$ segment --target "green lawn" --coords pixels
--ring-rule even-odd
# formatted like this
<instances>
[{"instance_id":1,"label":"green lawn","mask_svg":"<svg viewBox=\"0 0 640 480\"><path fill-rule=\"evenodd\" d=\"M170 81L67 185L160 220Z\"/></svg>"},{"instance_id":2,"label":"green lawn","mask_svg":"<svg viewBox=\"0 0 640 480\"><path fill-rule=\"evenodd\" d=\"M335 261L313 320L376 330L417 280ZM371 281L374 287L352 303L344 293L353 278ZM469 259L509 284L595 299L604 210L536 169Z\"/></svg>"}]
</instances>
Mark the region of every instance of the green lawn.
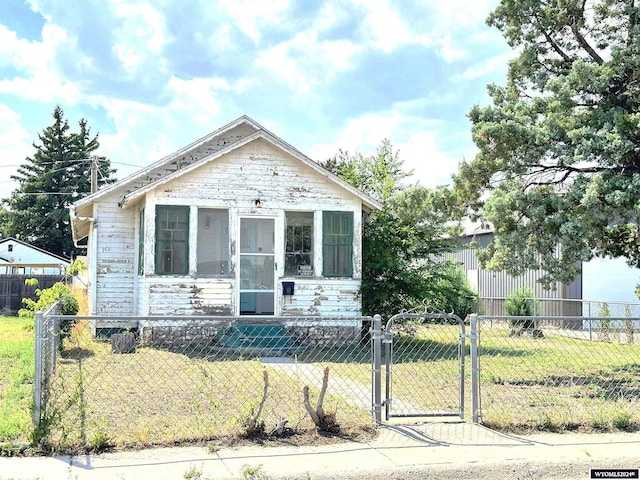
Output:
<instances>
[{"instance_id":1,"label":"green lawn","mask_svg":"<svg viewBox=\"0 0 640 480\"><path fill-rule=\"evenodd\" d=\"M27 441L29 434L32 430L31 407L33 400L34 354L34 342L33 321L28 319L12 317L0 317L0 442L18 442Z\"/></svg>"},{"instance_id":2,"label":"green lawn","mask_svg":"<svg viewBox=\"0 0 640 480\"><path fill-rule=\"evenodd\" d=\"M508 329L490 328L481 338L480 357L483 420L488 425L510 431L539 429L550 430L578 429L583 430L637 430L640 426L640 346L599 341L590 341L567 337L565 332L546 331L544 338L510 337Z\"/></svg>"},{"instance_id":3,"label":"green lawn","mask_svg":"<svg viewBox=\"0 0 640 480\"><path fill-rule=\"evenodd\" d=\"M480 356L481 410L483 424L503 431L524 432L535 430L554 430L608 431L640 429L640 345L588 340L570 337L574 332L548 329L544 338L509 337L509 329L484 327L481 332L479 348ZM409 332L397 335L394 340L394 359L391 379L393 404L392 413L431 413L441 411L455 413L458 408L459 384L459 364L457 351L459 327L447 325L422 325ZM344 354L331 364L335 374L367 383L371 377L371 368L364 353L354 349L353 359ZM471 391L469 345L467 340L465 363L465 408L467 421L471 418L470 395ZM385 370L383 357L382 375L384 380ZM328 357L336 359L338 355Z\"/></svg>"}]
</instances>

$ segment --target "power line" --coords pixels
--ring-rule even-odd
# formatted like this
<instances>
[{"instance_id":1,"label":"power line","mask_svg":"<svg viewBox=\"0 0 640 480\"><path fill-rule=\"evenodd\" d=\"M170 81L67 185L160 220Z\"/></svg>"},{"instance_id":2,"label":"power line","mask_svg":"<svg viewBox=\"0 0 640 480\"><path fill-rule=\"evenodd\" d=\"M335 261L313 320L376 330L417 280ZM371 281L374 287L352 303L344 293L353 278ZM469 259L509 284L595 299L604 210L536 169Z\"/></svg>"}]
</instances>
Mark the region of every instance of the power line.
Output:
<instances>
[{"instance_id":1,"label":"power line","mask_svg":"<svg viewBox=\"0 0 640 480\"><path fill-rule=\"evenodd\" d=\"M127 166L131 167L142 168L142 166L134 164L131 164L120 162L111 161L112 164L116 165Z\"/></svg>"},{"instance_id":2,"label":"power line","mask_svg":"<svg viewBox=\"0 0 640 480\"><path fill-rule=\"evenodd\" d=\"M112 165L117 165L138 168L143 168L141 165L128 163L109 160L108 158L99 157L98 161L104 163L108 162ZM24 167L27 163L21 164L0 165L0 168L19 168ZM85 159L71 160L67 161L70 163L76 163L89 162L92 160L89 158L83 158ZM49 162L41 162L36 165L42 166L53 165L60 162L51 161Z\"/></svg>"},{"instance_id":3,"label":"power line","mask_svg":"<svg viewBox=\"0 0 640 480\"><path fill-rule=\"evenodd\" d=\"M80 195L76 192L14 192L14 194L21 195L65 195L78 196Z\"/></svg>"},{"instance_id":4,"label":"power line","mask_svg":"<svg viewBox=\"0 0 640 480\"><path fill-rule=\"evenodd\" d=\"M1 165L0 167L5 167L18 168L23 167L27 165L34 165L43 166L52 165L64 162L71 163L77 163L86 162L90 161L90 158L82 158L80 159L59 160L57 161L35 162L34 161L30 162L26 162L21 164ZM109 160L105 158L104 160Z\"/></svg>"}]
</instances>

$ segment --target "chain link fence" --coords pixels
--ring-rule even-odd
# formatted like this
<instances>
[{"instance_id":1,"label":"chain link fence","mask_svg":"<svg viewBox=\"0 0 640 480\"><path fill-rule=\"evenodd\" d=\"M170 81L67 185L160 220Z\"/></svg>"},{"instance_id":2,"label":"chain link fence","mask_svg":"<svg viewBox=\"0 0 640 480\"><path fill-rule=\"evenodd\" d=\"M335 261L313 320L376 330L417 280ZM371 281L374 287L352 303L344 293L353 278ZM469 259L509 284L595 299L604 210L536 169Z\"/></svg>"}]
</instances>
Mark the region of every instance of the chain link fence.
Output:
<instances>
[{"instance_id":1,"label":"chain link fence","mask_svg":"<svg viewBox=\"0 0 640 480\"><path fill-rule=\"evenodd\" d=\"M637 317L516 317L473 315L464 321L451 314L399 314L382 329L380 318L287 317L172 317L69 317L39 314L36 320L36 378L34 418L40 441L51 450L98 449L108 446L129 447L246 437L275 438L315 434L318 429L353 436L370 432L375 423L394 417L451 417L478 422L504 432L559 431L637 431L640 427L640 331Z\"/></svg>"},{"instance_id":2,"label":"chain link fence","mask_svg":"<svg viewBox=\"0 0 640 480\"><path fill-rule=\"evenodd\" d=\"M462 319L452 314L401 314L391 317L385 326L384 368L385 372L385 418L402 417L457 417L464 420L465 401L465 325Z\"/></svg>"},{"instance_id":3,"label":"chain link fence","mask_svg":"<svg viewBox=\"0 0 640 480\"><path fill-rule=\"evenodd\" d=\"M586 431L637 430L640 426L640 332L637 318L627 317L519 317L479 316L479 326L480 411L483 424L504 431L514 432L579 430Z\"/></svg>"},{"instance_id":4,"label":"chain link fence","mask_svg":"<svg viewBox=\"0 0 640 480\"><path fill-rule=\"evenodd\" d=\"M370 318L291 318L282 319L213 317L183 318L135 318L136 328L118 328L116 324L134 325L133 318L70 317L47 316L43 329L51 329L56 320L64 323L60 330L61 341L55 367L42 383L46 388L39 416L41 442L51 450L98 449L107 446L139 446L246 436L283 437L317 431L309 409L317 414L325 430L354 436L372 429ZM44 352L53 349L54 340L41 344Z\"/></svg>"},{"instance_id":5,"label":"chain link fence","mask_svg":"<svg viewBox=\"0 0 640 480\"><path fill-rule=\"evenodd\" d=\"M36 315L36 319L34 327L35 333L35 350L34 393L33 418L34 424L38 426L43 415L42 406L46 402L49 383L57 364L57 360L58 350L60 346L59 339L59 322L55 316L59 313L58 305L54 304L45 313L39 312Z\"/></svg>"},{"instance_id":6,"label":"chain link fence","mask_svg":"<svg viewBox=\"0 0 640 480\"><path fill-rule=\"evenodd\" d=\"M603 316L640 318L640 303L610 301L610 302L575 299L541 298L530 298L534 315L551 317L556 316L596 317ZM490 316L502 316L506 315L505 303L507 299L504 297L481 297L478 301L478 314Z\"/></svg>"}]
</instances>

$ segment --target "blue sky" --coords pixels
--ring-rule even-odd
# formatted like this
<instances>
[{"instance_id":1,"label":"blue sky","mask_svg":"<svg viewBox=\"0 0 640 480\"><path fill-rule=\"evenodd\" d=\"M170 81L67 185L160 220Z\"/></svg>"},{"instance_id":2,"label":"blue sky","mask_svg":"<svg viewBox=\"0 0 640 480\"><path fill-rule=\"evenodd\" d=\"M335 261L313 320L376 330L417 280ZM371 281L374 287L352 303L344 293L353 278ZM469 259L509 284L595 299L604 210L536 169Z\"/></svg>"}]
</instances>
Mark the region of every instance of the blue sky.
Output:
<instances>
[{"instance_id":1,"label":"blue sky","mask_svg":"<svg viewBox=\"0 0 640 480\"><path fill-rule=\"evenodd\" d=\"M474 104L487 105L486 83L504 83L508 59L514 56L499 32L485 25L485 19L499 0L329 0L324 2L285 0L138 0L0 0L0 197L7 197L17 185L8 179L32 152L38 133L51 124L53 107L61 105L74 132L81 117L86 119L102 145L98 153L111 159L120 179L182 147L245 113L316 161L327 159L341 150L371 154L384 138L389 139L419 183L429 187L448 183L459 162L475 156L467 113Z\"/></svg>"}]
</instances>

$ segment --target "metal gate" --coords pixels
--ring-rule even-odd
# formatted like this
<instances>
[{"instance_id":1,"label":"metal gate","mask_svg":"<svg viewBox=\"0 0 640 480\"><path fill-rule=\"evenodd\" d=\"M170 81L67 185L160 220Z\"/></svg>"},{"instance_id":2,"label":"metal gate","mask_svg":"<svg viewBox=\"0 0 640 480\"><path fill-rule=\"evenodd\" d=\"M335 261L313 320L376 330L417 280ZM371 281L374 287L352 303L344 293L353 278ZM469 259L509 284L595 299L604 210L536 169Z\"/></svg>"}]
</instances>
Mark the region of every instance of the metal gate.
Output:
<instances>
[{"instance_id":1,"label":"metal gate","mask_svg":"<svg viewBox=\"0 0 640 480\"><path fill-rule=\"evenodd\" d=\"M385 380L385 394L384 403L386 420L395 417L458 417L464 420L466 338L464 321L454 314L412 314L406 313L395 315L388 320L382 338L384 346Z\"/></svg>"}]
</instances>

